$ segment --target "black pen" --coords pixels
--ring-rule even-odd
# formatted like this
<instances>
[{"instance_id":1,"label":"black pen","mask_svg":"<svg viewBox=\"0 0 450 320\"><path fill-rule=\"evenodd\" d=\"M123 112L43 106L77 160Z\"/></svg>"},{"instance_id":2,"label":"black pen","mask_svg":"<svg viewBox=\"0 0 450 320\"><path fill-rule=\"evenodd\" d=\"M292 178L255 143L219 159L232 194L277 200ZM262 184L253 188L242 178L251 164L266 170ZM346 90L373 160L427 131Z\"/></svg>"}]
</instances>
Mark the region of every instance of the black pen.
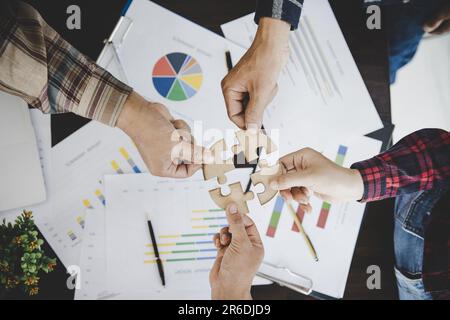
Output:
<instances>
[{"instance_id":1,"label":"black pen","mask_svg":"<svg viewBox=\"0 0 450 320\"><path fill-rule=\"evenodd\" d=\"M161 258L160 258L156 240L155 237L153 229L152 224L149 218L148 217L147 223L148 221L148 226L152 243L154 253L156 260L157 265L159 274L161 279L162 285L165 286L165 279L163 267Z\"/></svg>"}]
</instances>

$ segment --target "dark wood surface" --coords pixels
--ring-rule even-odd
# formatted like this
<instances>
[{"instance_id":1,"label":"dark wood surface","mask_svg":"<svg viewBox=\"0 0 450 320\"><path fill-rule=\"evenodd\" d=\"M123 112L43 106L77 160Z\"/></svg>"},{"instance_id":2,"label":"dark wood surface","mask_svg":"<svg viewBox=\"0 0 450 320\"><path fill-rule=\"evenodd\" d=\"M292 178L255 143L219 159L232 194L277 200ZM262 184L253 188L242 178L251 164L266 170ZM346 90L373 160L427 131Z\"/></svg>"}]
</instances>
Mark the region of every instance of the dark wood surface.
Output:
<instances>
[{"instance_id":1,"label":"dark wood surface","mask_svg":"<svg viewBox=\"0 0 450 320\"><path fill-rule=\"evenodd\" d=\"M393 245L392 241L393 225L393 201L383 201L368 205L357 244L347 284L345 299L393 299L397 298L393 266ZM113 29L120 15L121 9L127 0L29 0L41 13L48 23L52 26L67 40L92 59L96 59L103 46L102 40L107 38ZM332 0L331 4L360 71L383 121L390 122L390 97L388 79L387 43L384 31L368 31L365 26L365 11L359 0ZM155 2L221 35L220 25L254 11L255 0L156 0ZM66 280L67 276L61 262L55 272L42 278L39 299L73 299L73 291L66 290ZM85 124L87 120L70 114L65 114L52 117L52 132L53 144L57 143ZM255 287L252 291L255 299L306 299L302 295L277 285ZM65 10L70 3L80 5L82 12L82 29L77 31L67 30L65 26L66 17ZM382 285L380 290L368 290L366 284L368 276L366 272L369 265L378 265L381 269L381 281Z\"/></svg>"}]
</instances>

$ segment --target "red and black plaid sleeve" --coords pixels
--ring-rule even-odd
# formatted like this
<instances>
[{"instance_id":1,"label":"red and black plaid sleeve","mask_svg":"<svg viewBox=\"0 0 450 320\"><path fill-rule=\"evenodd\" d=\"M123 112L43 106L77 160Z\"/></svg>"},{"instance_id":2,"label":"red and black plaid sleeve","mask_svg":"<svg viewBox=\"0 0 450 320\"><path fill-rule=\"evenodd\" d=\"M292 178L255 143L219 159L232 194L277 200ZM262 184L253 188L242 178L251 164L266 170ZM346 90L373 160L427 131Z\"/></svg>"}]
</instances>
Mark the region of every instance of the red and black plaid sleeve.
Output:
<instances>
[{"instance_id":1,"label":"red and black plaid sleeve","mask_svg":"<svg viewBox=\"0 0 450 320\"><path fill-rule=\"evenodd\" d=\"M361 201L365 202L379 200L413 192L430 189L437 185L450 183L450 133L446 131L438 129L423 129L407 136L400 141L387 151L371 159L353 164L351 168L359 170L362 176L364 184L364 194Z\"/></svg>"}]
</instances>

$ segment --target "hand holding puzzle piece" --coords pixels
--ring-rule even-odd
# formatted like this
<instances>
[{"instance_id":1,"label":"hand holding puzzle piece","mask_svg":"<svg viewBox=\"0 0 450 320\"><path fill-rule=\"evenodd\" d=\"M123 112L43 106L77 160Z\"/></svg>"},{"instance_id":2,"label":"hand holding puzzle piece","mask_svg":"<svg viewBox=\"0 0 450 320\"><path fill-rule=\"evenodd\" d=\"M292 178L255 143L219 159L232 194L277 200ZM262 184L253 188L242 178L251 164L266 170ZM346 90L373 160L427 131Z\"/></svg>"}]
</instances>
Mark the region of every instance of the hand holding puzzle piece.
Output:
<instances>
[{"instance_id":1,"label":"hand holding puzzle piece","mask_svg":"<svg viewBox=\"0 0 450 320\"><path fill-rule=\"evenodd\" d=\"M239 142L239 144L232 147L233 153L237 154L243 152L247 161L252 162L258 158L257 148L264 148L267 154L274 152L278 149L269 138L261 130L257 131L240 131L236 133L236 137ZM203 167L203 175L205 180L216 178L219 184L224 185L227 180L225 174L236 168L231 159L223 160L222 155L226 150L226 144L224 140L220 140L214 144L211 148L216 161L212 164L205 164ZM253 192L244 193L240 182L229 184L230 192L226 196L222 192L220 187L209 191L211 197L216 204L221 208L225 209L230 202L235 202L242 213L248 213L247 201L252 200L254 196ZM281 174L282 170L281 165L277 163L276 165L269 167L266 161L261 161L259 165L261 170L251 175L253 185L264 184L264 192L258 193L258 198L261 205L263 205L270 201L278 192L271 189L269 183L274 177Z\"/></svg>"}]
</instances>

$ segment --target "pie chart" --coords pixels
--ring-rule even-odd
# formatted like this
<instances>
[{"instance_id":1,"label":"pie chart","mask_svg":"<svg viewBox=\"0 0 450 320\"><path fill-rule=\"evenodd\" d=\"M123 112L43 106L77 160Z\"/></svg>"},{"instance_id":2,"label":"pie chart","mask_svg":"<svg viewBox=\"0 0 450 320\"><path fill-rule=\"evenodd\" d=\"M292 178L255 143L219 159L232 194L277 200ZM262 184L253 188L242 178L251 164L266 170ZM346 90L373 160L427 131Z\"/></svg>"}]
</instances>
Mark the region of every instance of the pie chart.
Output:
<instances>
[{"instance_id":1,"label":"pie chart","mask_svg":"<svg viewBox=\"0 0 450 320\"><path fill-rule=\"evenodd\" d=\"M198 92L201 87L203 79L202 69L196 60L192 57L184 53L174 52L164 56L158 60L153 69L152 78L154 86L158 93L165 98L172 101L184 101L194 96Z\"/></svg>"}]
</instances>

